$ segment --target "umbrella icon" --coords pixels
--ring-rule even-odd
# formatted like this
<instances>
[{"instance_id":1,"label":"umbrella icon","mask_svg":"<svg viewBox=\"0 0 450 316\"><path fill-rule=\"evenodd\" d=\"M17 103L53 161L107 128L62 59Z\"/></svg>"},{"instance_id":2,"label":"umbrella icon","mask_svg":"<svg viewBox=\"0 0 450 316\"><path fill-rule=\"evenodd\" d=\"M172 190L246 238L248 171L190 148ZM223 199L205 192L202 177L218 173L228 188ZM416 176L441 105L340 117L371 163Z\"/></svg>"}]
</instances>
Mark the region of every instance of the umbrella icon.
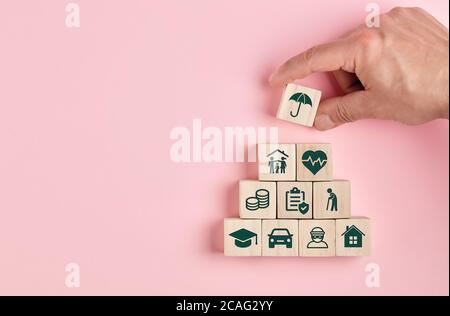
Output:
<instances>
[{"instance_id":1,"label":"umbrella icon","mask_svg":"<svg viewBox=\"0 0 450 316\"><path fill-rule=\"evenodd\" d=\"M303 104L306 105L310 105L312 108L312 103L311 99L307 94L303 93L295 93L290 97L289 101L293 100L294 101L298 103L298 106L297 111L294 115L292 110L290 111L290 115L293 117L297 117L299 114L301 105Z\"/></svg>"}]
</instances>

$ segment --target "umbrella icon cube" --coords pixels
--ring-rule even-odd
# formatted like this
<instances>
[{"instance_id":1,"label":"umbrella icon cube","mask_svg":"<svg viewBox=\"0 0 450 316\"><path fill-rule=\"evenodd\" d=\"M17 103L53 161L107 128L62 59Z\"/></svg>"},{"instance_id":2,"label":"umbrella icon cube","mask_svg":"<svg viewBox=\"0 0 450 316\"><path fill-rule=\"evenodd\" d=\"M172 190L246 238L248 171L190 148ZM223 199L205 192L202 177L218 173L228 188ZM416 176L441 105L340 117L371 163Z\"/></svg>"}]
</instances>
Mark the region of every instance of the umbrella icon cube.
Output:
<instances>
[{"instance_id":1,"label":"umbrella icon cube","mask_svg":"<svg viewBox=\"0 0 450 316\"><path fill-rule=\"evenodd\" d=\"M288 84L285 89L282 95L276 118L283 120L302 125L310 127L313 125L319 104L321 97L321 91L303 86L292 84Z\"/></svg>"}]
</instances>

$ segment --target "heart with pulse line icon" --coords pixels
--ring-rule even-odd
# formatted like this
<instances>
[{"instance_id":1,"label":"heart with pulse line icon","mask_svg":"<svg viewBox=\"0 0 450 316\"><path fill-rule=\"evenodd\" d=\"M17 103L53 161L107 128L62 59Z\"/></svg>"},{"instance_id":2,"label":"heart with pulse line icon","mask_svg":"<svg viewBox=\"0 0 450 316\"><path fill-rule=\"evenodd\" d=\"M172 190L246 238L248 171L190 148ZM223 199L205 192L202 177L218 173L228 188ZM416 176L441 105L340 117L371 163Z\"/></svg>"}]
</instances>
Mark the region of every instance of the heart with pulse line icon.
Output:
<instances>
[{"instance_id":1,"label":"heart with pulse line icon","mask_svg":"<svg viewBox=\"0 0 450 316\"><path fill-rule=\"evenodd\" d=\"M305 167L314 175L315 175L326 165L327 161L327 157L326 153L320 150L315 151L309 150L302 155L302 162Z\"/></svg>"}]
</instances>

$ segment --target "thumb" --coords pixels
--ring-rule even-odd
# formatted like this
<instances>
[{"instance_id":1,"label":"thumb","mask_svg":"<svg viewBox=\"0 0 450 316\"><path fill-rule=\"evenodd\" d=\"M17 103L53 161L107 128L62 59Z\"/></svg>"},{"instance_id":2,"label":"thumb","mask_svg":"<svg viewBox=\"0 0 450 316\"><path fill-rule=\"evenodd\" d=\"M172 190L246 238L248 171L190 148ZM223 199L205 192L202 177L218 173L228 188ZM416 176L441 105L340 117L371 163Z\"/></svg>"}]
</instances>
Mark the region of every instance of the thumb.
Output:
<instances>
[{"instance_id":1,"label":"thumb","mask_svg":"<svg viewBox=\"0 0 450 316\"><path fill-rule=\"evenodd\" d=\"M370 98L366 90L362 90L338 97L331 98L323 101L320 103L314 125L317 129L323 131L331 129L343 124L365 118L371 117L371 113Z\"/></svg>"}]
</instances>

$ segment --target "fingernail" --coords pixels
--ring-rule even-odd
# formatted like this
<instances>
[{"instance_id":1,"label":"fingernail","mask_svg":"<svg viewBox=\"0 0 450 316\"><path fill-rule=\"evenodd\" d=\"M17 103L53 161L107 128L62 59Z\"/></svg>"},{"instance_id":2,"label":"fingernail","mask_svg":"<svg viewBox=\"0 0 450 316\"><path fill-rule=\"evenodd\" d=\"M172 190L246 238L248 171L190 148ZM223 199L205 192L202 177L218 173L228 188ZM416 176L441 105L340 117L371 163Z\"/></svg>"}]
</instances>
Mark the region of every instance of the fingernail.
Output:
<instances>
[{"instance_id":1,"label":"fingernail","mask_svg":"<svg viewBox=\"0 0 450 316\"><path fill-rule=\"evenodd\" d=\"M323 130L328 130L333 128L337 125L331 120L330 116L323 114L325 115L319 115L315 120L315 127L320 130L325 131Z\"/></svg>"},{"instance_id":2,"label":"fingernail","mask_svg":"<svg viewBox=\"0 0 450 316\"><path fill-rule=\"evenodd\" d=\"M272 83L272 82L275 76L276 72L273 72L269 77L268 81L270 82L268 83Z\"/></svg>"}]
</instances>

